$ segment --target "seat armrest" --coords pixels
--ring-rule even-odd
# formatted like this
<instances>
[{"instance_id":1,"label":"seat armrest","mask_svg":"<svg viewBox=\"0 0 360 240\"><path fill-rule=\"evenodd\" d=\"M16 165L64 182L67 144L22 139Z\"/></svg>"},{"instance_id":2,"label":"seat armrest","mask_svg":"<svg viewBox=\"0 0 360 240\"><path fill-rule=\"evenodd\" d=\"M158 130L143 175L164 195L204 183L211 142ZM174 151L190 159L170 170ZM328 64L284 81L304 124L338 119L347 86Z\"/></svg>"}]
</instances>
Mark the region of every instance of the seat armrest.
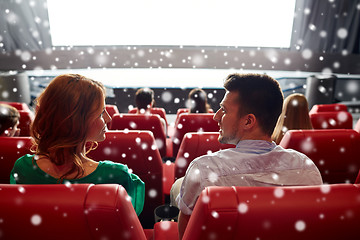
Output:
<instances>
[{"instance_id":1,"label":"seat armrest","mask_svg":"<svg viewBox=\"0 0 360 240\"><path fill-rule=\"evenodd\" d=\"M166 144L165 142L166 146L166 157L172 157L173 155L173 146L172 139L170 138L166 138Z\"/></svg>"},{"instance_id":2,"label":"seat armrest","mask_svg":"<svg viewBox=\"0 0 360 240\"><path fill-rule=\"evenodd\" d=\"M174 182L174 172L175 164L169 161L169 160L164 163L163 164L163 194L166 195L170 195L170 191L172 186Z\"/></svg>"},{"instance_id":3,"label":"seat armrest","mask_svg":"<svg viewBox=\"0 0 360 240\"><path fill-rule=\"evenodd\" d=\"M161 222L155 223L154 228L154 240L177 240L179 239L178 228L178 224L177 222L167 221L163 221Z\"/></svg>"}]
</instances>

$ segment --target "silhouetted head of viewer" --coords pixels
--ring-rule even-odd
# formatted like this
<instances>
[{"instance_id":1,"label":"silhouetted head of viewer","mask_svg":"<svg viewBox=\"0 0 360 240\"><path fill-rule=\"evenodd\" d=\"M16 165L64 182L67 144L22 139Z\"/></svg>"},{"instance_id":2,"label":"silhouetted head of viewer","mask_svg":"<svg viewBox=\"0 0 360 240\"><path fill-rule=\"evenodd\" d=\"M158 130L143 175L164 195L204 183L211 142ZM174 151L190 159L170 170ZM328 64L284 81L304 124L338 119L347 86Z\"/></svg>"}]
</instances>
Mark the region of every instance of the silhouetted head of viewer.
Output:
<instances>
[{"instance_id":1,"label":"silhouetted head of viewer","mask_svg":"<svg viewBox=\"0 0 360 240\"><path fill-rule=\"evenodd\" d=\"M279 83L274 79L267 75L253 74L231 74L226 79L224 85L226 92L219 109L214 116L214 120L218 122L220 129L219 141L223 143L236 145L240 140L262 140L271 141L271 137L279 116L282 112L283 96Z\"/></svg>"},{"instance_id":2,"label":"silhouetted head of viewer","mask_svg":"<svg viewBox=\"0 0 360 240\"><path fill-rule=\"evenodd\" d=\"M18 136L20 132L20 130L18 127L19 123L20 115L17 109L7 104L0 104L0 136L4 136L9 137Z\"/></svg>"},{"instance_id":3,"label":"silhouetted head of viewer","mask_svg":"<svg viewBox=\"0 0 360 240\"><path fill-rule=\"evenodd\" d=\"M203 90L199 88L196 88L191 90L188 96L188 101L187 103L189 110L190 113L208 113L210 107L207 101L207 99L206 92Z\"/></svg>"},{"instance_id":4,"label":"silhouetted head of viewer","mask_svg":"<svg viewBox=\"0 0 360 240\"><path fill-rule=\"evenodd\" d=\"M154 93L154 92L152 89L148 88L142 88L138 90L137 91L135 95L135 100L136 106L140 112L145 112L146 110L151 108L155 106Z\"/></svg>"},{"instance_id":5,"label":"silhouetted head of viewer","mask_svg":"<svg viewBox=\"0 0 360 240\"><path fill-rule=\"evenodd\" d=\"M279 118L276 126L272 136L272 139L278 144L280 143L285 133L289 130L313 129L313 127L310 119L309 112L308 102L306 98L303 94L295 93L290 95L285 98L282 112Z\"/></svg>"}]
</instances>

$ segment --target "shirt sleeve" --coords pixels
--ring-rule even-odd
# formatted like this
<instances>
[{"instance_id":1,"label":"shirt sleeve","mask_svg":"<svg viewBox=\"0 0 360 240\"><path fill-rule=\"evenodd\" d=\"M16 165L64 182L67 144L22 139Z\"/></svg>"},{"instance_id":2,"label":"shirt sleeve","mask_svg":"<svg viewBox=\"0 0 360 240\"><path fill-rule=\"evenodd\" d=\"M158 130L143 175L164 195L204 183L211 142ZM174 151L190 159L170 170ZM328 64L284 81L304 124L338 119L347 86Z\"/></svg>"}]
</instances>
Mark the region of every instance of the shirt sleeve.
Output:
<instances>
[{"instance_id":1,"label":"shirt sleeve","mask_svg":"<svg viewBox=\"0 0 360 240\"><path fill-rule=\"evenodd\" d=\"M201 184L201 173L199 169L197 164L193 161L186 172L180 191L180 193L177 197L176 200L178 204L178 206L182 213L186 214L187 215L191 215L196 202L203 188Z\"/></svg>"},{"instance_id":2,"label":"shirt sleeve","mask_svg":"<svg viewBox=\"0 0 360 240\"><path fill-rule=\"evenodd\" d=\"M117 181L115 182L121 185L125 188L128 195L131 199L132 204L137 215L138 215L142 212L144 204L145 192L145 185L144 183L137 175L130 172L127 166L119 163L112 163L112 170L116 175Z\"/></svg>"},{"instance_id":3,"label":"shirt sleeve","mask_svg":"<svg viewBox=\"0 0 360 240\"><path fill-rule=\"evenodd\" d=\"M129 194L136 213L138 216L142 212L144 204L145 192L145 185L144 183L137 175L130 173L131 183L132 187L130 188L132 189L131 194Z\"/></svg>"},{"instance_id":4,"label":"shirt sleeve","mask_svg":"<svg viewBox=\"0 0 360 240\"><path fill-rule=\"evenodd\" d=\"M15 161L14 166L11 171L10 176L10 184L17 184L18 174L20 168L21 170L21 162L25 162L22 160L28 155L24 155L26 156L23 156L16 160L16 163Z\"/></svg>"}]
</instances>

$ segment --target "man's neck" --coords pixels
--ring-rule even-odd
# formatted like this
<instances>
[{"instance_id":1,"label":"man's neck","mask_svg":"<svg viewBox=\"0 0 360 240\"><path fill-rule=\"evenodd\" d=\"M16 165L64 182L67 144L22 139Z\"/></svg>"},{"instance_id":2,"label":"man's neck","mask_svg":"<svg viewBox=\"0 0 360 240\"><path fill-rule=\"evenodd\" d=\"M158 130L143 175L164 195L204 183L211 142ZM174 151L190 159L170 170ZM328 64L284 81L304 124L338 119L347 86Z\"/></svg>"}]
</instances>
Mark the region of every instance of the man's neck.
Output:
<instances>
[{"instance_id":1,"label":"man's neck","mask_svg":"<svg viewBox=\"0 0 360 240\"><path fill-rule=\"evenodd\" d=\"M272 142L271 136L269 136L265 134L261 131L251 131L253 132L249 132L249 133L244 135L239 141L246 140L261 140L265 141Z\"/></svg>"}]
</instances>

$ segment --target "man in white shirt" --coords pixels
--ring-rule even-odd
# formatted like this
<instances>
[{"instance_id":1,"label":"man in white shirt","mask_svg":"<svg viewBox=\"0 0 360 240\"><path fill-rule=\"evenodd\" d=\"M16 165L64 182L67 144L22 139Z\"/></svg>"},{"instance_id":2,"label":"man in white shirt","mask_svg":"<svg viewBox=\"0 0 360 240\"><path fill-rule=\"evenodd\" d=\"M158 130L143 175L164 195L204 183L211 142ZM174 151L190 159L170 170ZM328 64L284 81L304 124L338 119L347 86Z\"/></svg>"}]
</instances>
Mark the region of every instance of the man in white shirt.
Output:
<instances>
[{"instance_id":1,"label":"man in white shirt","mask_svg":"<svg viewBox=\"0 0 360 240\"><path fill-rule=\"evenodd\" d=\"M208 186L272 186L317 185L322 184L322 179L319 171L315 165L307 156L294 150L284 149L272 142L271 135L282 110L283 100L283 94L277 81L267 75L251 74L230 74L224 84L226 92L219 109L214 116L220 127L219 142L227 144L233 144L237 147L223 150L197 158L190 164L184 177L175 182L172 190L173 198L177 196L176 202L180 210L178 227L180 240L181 239L198 197L202 190ZM179 195L176 185L181 185Z\"/></svg>"}]
</instances>

